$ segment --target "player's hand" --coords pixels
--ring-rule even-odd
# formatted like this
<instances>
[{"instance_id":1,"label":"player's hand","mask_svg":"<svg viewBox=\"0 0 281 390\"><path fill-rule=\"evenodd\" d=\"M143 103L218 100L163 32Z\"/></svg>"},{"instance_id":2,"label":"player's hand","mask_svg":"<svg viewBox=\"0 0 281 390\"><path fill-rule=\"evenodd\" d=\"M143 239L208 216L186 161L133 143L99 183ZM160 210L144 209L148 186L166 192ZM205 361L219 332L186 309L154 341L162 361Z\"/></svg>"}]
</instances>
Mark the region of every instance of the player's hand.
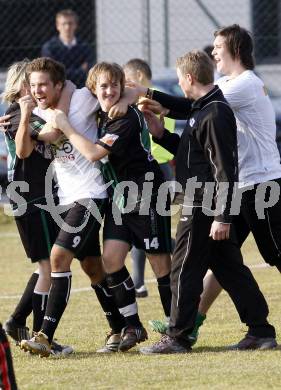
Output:
<instances>
[{"instance_id":1,"label":"player's hand","mask_svg":"<svg viewBox=\"0 0 281 390\"><path fill-rule=\"evenodd\" d=\"M147 92L147 87L144 87L143 85L130 81L126 81L125 86L125 93L128 89L128 93L132 93L130 94L134 95L134 101L137 101L138 98L142 96L145 96Z\"/></svg>"},{"instance_id":2,"label":"player's hand","mask_svg":"<svg viewBox=\"0 0 281 390\"><path fill-rule=\"evenodd\" d=\"M164 131L164 127L162 119L159 119L152 111L148 110L144 110L143 113L147 122L148 127L149 131L154 137L159 139L162 138Z\"/></svg>"},{"instance_id":3,"label":"player's hand","mask_svg":"<svg viewBox=\"0 0 281 390\"><path fill-rule=\"evenodd\" d=\"M36 104L32 96L28 94L22 97L18 100L19 106L20 104L21 113L22 117L28 117L31 115L32 111L36 106Z\"/></svg>"},{"instance_id":4,"label":"player's hand","mask_svg":"<svg viewBox=\"0 0 281 390\"><path fill-rule=\"evenodd\" d=\"M11 115L3 115L5 116L0 116L0 131L6 132L5 131L7 130L6 126L10 125L10 121L9 120L11 117Z\"/></svg>"},{"instance_id":5,"label":"player's hand","mask_svg":"<svg viewBox=\"0 0 281 390\"><path fill-rule=\"evenodd\" d=\"M58 129L59 129L63 132L68 128L69 124L69 123L68 119L66 115L63 111L58 109L53 109L55 110L52 110L51 120L50 122L53 128Z\"/></svg>"},{"instance_id":6,"label":"player's hand","mask_svg":"<svg viewBox=\"0 0 281 390\"><path fill-rule=\"evenodd\" d=\"M128 107L128 102L124 100L119 100L116 104L111 107L108 113L108 117L111 119L118 118L123 116L127 113Z\"/></svg>"},{"instance_id":7,"label":"player's hand","mask_svg":"<svg viewBox=\"0 0 281 390\"><path fill-rule=\"evenodd\" d=\"M221 222L213 221L210 232L209 236L212 237L213 240L225 240L229 239L230 231L230 224L222 223Z\"/></svg>"},{"instance_id":8,"label":"player's hand","mask_svg":"<svg viewBox=\"0 0 281 390\"><path fill-rule=\"evenodd\" d=\"M154 100L148 99L150 98L141 97L138 101L137 106L138 104L138 108L142 111L147 110L151 111L156 114L165 116L168 114L169 110L165 109L160 103Z\"/></svg>"}]
</instances>

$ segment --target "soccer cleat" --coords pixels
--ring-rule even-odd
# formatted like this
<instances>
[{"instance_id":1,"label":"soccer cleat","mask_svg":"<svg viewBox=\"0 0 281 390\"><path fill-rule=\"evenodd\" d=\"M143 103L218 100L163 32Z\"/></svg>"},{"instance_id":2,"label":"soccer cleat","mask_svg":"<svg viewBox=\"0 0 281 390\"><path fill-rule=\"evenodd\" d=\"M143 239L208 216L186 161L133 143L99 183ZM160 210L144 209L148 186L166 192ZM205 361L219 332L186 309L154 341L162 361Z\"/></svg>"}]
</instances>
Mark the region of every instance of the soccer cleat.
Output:
<instances>
[{"instance_id":1,"label":"soccer cleat","mask_svg":"<svg viewBox=\"0 0 281 390\"><path fill-rule=\"evenodd\" d=\"M30 338L29 328L25 326L20 325L12 318L14 317L9 317L11 318L4 323L3 328L5 330L6 334L10 336L13 340L15 340L17 345L20 344L21 340L27 339L31 339Z\"/></svg>"},{"instance_id":2,"label":"soccer cleat","mask_svg":"<svg viewBox=\"0 0 281 390\"><path fill-rule=\"evenodd\" d=\"M65 356L73 353L74 351L74 350L71 346L65 345L61 345L55 341L52 341L51 346L51 355L56 356Z\"/></svg>"},{"instance_id":3,"label":"soccer cleat","mask_svg":"<svg viewBox=\"0 0 281 390\"><path fill-rule=\"evenodd\" d=\"M195 325L192 332L188 335L189 340L191 344L191 346L194 346L198 339L199 333L199 329L202 325L205 319L206 319L206 315L204 315L198 312L196 316Z\"/></svg>"},{"instance_id":4,"label":"soccer cleat","mask_svg":"<svg viewBox=\"0 0 281 390\"><path fill-rule=\"evenodd\" d=\"M140 287L135 289L136 298L144 298L148 296L148 291L145 285L143 285Z\"/></svg>"},{"instance_id":5,"label":"soccer cleat","mask_svg":"<svg viewBox=\"0 0 281 390\"><path fill-rule=\"evenodd\" d=\"M121 338L118 351L124 352L127 351L132 348L138 343L140 343L144 341L148 338L147 332L144 327L134 327L128 326L122 329Z\"/></svg>"},{"instance_id":6,"label":"soccer cleat","mask_svg":"<svg viewBox=\"0 0 281 390\"><path fill-rule=\"evenodd\" d=\"M195 325L192 332L188 335L188 336L191 346L195 345L197 341L199 334L199 329L200 327L203 323L206 318L206 315L203 315L198 312L196 318ZM168 329L169 323L166 321L154 320L150 320L149 323L153 331L162 334L166 334Z\"/></svg>"},{"instance_id":7,"label":"soccer cleat","mask_svg":"<svg viewBox=\"0 0 281 390\"><path fill-rule=\"evenodd\" d=\"M185 347L178 342L175 338L171 338L171 337L167 335L163 335L159 341L155 343L150 346L140 348L140 352L143 354L172 354L183 353L187 353L191 351L191 347Z\"/></svg>"},{"instance_id":8,"label":"soccer cleat","mask_svg":"<svg viewBox=\"0 0 281 390\"><path fill-rule=\"evenodd\" d=\"M241 341L236 344L228 346L227 349L230 350L264 350L273 349L277 347L278 346L275 338L271 337L268 337L262 338L249 335L246 335Z\"/></svg>"},{"instance_id":9,"label":"soccer cleat","mask_svg":"<svg viewBox=\"0 0 281 390\"><path fill-rule=\"evenodd\" d=\"M105 345L101 348L96 351L98 353L105 353L118 352L119 347L121 339L121 334L119 333L113 333L112 331L108 333L105 340Z\"/></svg>"},{"instance_id":10,"label":"soccer cleat","mask_svg":"<svg viewBox=\"0 0 281 390\"><path fill-rule=\"evenodd\" d=\"M40 357L48 357L51 353L51 346L48 340L48 337L41 331L37 333L29 340L22 340L20 344L21 349L25 350L23 351L28 351L35 354L40 355Z\"/></svg>"}]
</instances>

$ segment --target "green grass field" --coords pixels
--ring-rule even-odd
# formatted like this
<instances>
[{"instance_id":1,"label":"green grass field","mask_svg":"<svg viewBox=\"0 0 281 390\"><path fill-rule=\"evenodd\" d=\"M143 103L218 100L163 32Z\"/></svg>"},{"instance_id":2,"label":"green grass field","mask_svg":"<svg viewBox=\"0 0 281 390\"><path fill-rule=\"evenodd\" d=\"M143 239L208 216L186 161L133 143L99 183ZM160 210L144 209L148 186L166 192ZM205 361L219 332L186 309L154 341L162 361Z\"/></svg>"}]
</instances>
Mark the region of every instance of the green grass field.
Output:
<instances>
[{"instance_id":1,"label":"green grass field","mask_svg":"<svg viewBox=\"0 0 281 390\"><path fill-rule=\"evenodd\" d=\"M200 334L200 338L192 353L182 355L160 356L141 356L136 348L128 352L102 356L94 351L103 344L107 326L94 294L89 288L89 283L85 275L81 272L78 262L74 261L72 266L73 276L73 292L68 306L57 331L56 336L60 342L72 345L75 349L75 353L67 358L53 358L43 359L23 353L18 347L12 345L15 369L19 388L31 390L45 390L132 389L268 389L279 389L281 385L280 350L247 352L225 351L225 346L238 341L244 336L246 329L240 322L232 304L224 292L210 311ZM2 322L8 318L18 299L33 268L26 258L14 224L11 219L5 218L0 225L0 243L1 263L0 286L0 318ZM253 271L270 306L270 320L276 327L278 340L281 332L280 317L281 310L280 289L280 277L277 271L268 267L266 268L254 268ZM139 300L140 314L145 327L149 319L162 319L162 314L157 289L149 266L147 266L146 276L148 280L149 298ZM246 263L252 265L263 264L251 237L244 246L243 251ZM150 332L148 343L158 340L157 334Z\"/></svg>"}]
</instances>

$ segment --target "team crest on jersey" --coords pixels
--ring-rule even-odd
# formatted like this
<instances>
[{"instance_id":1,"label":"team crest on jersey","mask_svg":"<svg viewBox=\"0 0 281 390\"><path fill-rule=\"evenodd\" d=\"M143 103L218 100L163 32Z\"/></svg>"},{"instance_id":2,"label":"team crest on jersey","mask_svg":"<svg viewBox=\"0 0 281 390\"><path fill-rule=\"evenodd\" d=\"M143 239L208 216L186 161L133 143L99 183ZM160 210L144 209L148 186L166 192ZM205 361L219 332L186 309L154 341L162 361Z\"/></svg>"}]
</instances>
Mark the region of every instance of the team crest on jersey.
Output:
<instances>
[{"instance_id":1,"label":"team crest on jersey","mask_svg":"<svg viewBox=\"0 0 281 390\"><path fill-rule=\"evenodd\" d=\"M118 135L114 134L107 134L101 138L100 141L107 145L111 147L119 137Z\"/></svg>"},{"instance_id":2,"label":"team crest on jersey","mask_svg":"<svg viewBox=\"0 0 281 390\"><path fill-rule=\"evenodd\" d=\"M193 126L195 123L195 119L194 118L190 118L189 123L190 127L194 127Z\"/></svg>"}]
</instances>

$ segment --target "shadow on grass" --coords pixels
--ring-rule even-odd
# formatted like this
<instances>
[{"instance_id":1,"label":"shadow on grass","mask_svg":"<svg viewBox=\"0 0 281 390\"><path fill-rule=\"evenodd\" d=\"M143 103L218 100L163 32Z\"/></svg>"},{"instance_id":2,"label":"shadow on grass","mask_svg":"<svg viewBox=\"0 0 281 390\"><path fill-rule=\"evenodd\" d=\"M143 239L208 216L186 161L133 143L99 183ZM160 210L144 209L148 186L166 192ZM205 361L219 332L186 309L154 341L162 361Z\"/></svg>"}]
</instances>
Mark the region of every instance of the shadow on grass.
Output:
<instances>
[{"instance_id":1,"label":"shadow on grass","mask_svg":"<svg viewBox=\"0 0 281 390\"><path fill-rule=\"evenodd\" d=\"M281 345L278 345L277 347L273 349L257 350L247 350L243 351L235 349L229 349L229 346L223 346L207 347L209 346L195 347L193 350L192 348L192 353L200 353L211 352L215 353L222 352L252 352L257 351L257 352L276 351L280 351L281 349Z\"/></svg>"},{"instance_id":2,"label":"shadow on grass","mask_svg":"<svg viewBox=\"0 0 281 390\"><path fill-rule=\"evenodd\" d=\"M139 351L138 350L135 350L126 352L99 353L95 351L87 352L77 351L69 355L63 356L49 356L53 359L61 359L78 360L92 358L103 358L128 356L132 356L136 357L141 355Z\"/></svg>"},{"instance_id":3,"label":"shadow on grass","mask_svg":"<svg viewBox=\"0 0 281 390\"><path fill-rule=\"evenodd\" d=\"M139 350L134 350L132 351L122 352L102 353L94 351L88 352L82 352L77 351L69 355L63 356L50 356L51 359L58 359L79 360L90 359L95 358L106 359L114 357L119 357L117 358L133 356L135 357L138 356L158 356L162 354L141 354ZM190 352L179 354L176 355L183 355L181 356L192 354L204 353L208 352L212 353L239 352L255 352L281 351L281 345L278 345L275 349L255 350L249 350L243 351L235 350L228 349L228 346L224 346L210 347L206 346L198 347L193 348ZM174 355L172 354L163 354L164 355Z\"/></svg>"},{"instance_id":4,"label":"shadow on grass","mask_svg":"<svg viewBox=\"0 0 281 390\"><path fill-rule=\"evenodd\" d=\"M142 354L137 350L132 351L115 353L99 353L95 351L87 352L78 351L70 355L65 356L53 357L51 358L56 359L81 360L95 358L106 359L116 357L120 358L132 356L136 357L137 356L158 356L162 354L149 354L148 355ZM207 353L205 352L214 353L235 353L252 352L281 351L281 345L278 345L278 347L272 350L247 350L245 351L231 350L226 346L221 346L207 347L209 346L196 347L189 352L181 354L176 355L186 356L194 354ZM170 355L168 354L163 354L164 355Z\"/></svg>"}]
</instances>

